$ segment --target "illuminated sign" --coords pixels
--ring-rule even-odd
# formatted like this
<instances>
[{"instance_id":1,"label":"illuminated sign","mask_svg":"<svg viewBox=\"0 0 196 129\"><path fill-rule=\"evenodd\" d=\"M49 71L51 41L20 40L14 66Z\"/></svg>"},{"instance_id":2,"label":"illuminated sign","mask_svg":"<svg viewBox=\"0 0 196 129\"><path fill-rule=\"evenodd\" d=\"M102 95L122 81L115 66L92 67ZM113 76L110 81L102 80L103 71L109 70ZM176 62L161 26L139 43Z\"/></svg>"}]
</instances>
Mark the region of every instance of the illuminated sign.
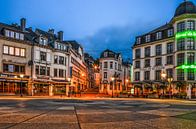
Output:
<instances>
[{"instance_id":1,"label":"illuminated sign","mask_svg":"<svg viewBox=\"0 0 196 129\"><path fill-rule=\"evenodd\" d=\"M196 31L194 30L186 30L188 31L179 32L177 33L175 37L176 37L176 39L186 38L191 37L196 38Z\"/></svg>"},{"instance_id":2,"label":"illuminated sign","mask_svg":"<svg viewBox=\"0 0 196 129\"><path fill-rule=\"evenodd\" d=\"M183 65L177 68L184 69L196 69L196 65Z\"/></svg>"}]
</instances>

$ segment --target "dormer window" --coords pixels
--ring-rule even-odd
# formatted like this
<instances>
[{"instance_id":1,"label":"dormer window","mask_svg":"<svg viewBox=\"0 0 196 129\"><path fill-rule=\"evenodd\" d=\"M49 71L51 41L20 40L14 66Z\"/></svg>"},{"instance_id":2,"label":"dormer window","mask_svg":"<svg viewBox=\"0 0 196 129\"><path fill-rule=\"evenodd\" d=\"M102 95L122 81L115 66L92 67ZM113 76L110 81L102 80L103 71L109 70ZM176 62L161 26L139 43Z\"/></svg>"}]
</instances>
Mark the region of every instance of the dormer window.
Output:
<instances>
[{"instance_id":1,"label":"dormer window","mask_svg":"<svg viewBox=\"0 0 196 129\"><path fill-rule=\"evenodd\" d=\"M47 40L44 38L40 38L40 44L45 45L47 45Z\"/></svg>"},{"instance_id":2,"label":"dormer window","mask_svg":"<svg viewBox=\"0 0 196 129\"><path fill-rule=\"evenodd\" d=\"M157 32L156 35L156 39L158 40L162 38L162 32Z\"/></svg>"},{"instance_id":3,"label":"dormer window","mask_svg":"<svg viewBox=\"0 0 196 129\"><path fill-rule=\"evenodd\" d=\"M173 29L169 29L167 32L168 36L169 37L173 36Z\"/></svg>"},{"instance_id":4,"label":"dormer window","mask_svg":"<svg viewBox=\"0 0 196 129\"><path fill-rule=\"evenodd\" d=\"M108 53L107 55L107 52L104 52L104 57L107 57Z\"/></svg>"},{"instance_id":5,"label":"dormer window","mask_svg":"<svg viewBox=\"0 0 196 129\"><path fill-rule=\"evenodd\" d=\"M146 42L150 42L151 35L150 37L150 35L146 35L145 40Z\"/></svg>"},{"instance_id":6,"label":"dormer window","mask_svg":"<svg viewBox=\"0 0 196 129\"><path fill-rule=\"evenodd\" d=\"M141 44L141 37L138 37L137 40L137 44Z\"/></svg>"},{"instance_id":7,"label":"dormer window","mask_svg":"<svg viewBox=\"0 0 196 129\"><path fill-rule=\"evenodd\" d=\"M24 34L12 31L8 30L5 30L5 36L8 37L17 39L24 40Z\"/></svg>"}]
</instances>

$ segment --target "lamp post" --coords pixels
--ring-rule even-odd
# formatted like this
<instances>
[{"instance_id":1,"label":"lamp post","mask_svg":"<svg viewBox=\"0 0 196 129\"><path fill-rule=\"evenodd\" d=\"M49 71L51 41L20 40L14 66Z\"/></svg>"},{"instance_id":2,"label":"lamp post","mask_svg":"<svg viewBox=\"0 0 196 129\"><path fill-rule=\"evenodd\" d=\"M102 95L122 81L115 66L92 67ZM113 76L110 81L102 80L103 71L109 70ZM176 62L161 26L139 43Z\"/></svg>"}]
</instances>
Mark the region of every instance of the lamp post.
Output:
<instances>
[{"instance_id":1,"label":"lamp post","mask_svg":"<svg viewBox=\"0 0 196 129\"><path fill-rule=\"evenodd\" d=\"M172 91L171 90L171 84L173 80L173 78L168 78L169 86L169 95L171 100Z\"/></svg>"},{"instance_id":2,"label":"lamp post","mask_svg":"<svg viewBox=\"0 0 196 129\"><path fill-rule=\"evenodd\" d=\"M21 80L20 85L20 96L22 97L23 96L22 93L22 79L24 76L22 73L20 76Z\"/></svg>"},{"instance_id":3,"label":"lamp post","mask_svg":"<svg viewBox=\"0 0 196 129\"><path fill-rule=\"evenodd\" d=\"M67 91L68 97L70 97L70 90L69 92L71 83L71 78L67 78L68 82L68 86Z\"/></svg>"},{"instance_id":4,"label":"lamp post","mask_svg":"<svg viewBox=\"0 0 196 129\"><path fill-rule=\"evenodd\" d=\"M162 71L161 76L164 83L164 87L166 84L165 83L165 80L167 75L164 71L163 73ZM163 89L163 94L165 97L164 89L165 87Z\"/></svg>"},{"instance_id":5,"label":"lamp post","mask_svg":"<svg viewBox=\"0 0 196 129\"><path fill-rule=\"evenodd\" d=\"M129 81L130 80L126 79L126 92L128 89L128 85Z\"/></svg>"},{"instance_id":6,"label":"lamp post","mask_svg":"<svg viewBox=\"0 0 196 129\"><path fill-rule=\"evenodd\" d=\"M111 77L112 85L112 97L113 99L113 94L114 86L114 82L115 78L113 77Z\"/></svg>"}]
</instances>

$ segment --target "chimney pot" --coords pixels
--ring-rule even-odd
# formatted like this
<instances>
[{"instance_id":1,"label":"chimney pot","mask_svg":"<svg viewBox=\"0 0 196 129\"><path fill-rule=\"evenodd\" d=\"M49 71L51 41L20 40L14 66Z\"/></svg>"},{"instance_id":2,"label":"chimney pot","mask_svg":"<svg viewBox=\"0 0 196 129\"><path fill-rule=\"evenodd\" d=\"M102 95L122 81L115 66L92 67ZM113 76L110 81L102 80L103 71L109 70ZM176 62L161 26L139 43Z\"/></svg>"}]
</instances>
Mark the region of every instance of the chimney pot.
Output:
<instances>
[{"instance_id":1,"label":"chimney pot","mask_svg":"<svg viewBox=\"0 0 196 129\"><path fill-rule=\"evenodd\" d=\"M25 18L21 18L20 22L21 26L21 30L24 31L25 31L26 25L26 19Z\"/></svg>"}]
</instances>

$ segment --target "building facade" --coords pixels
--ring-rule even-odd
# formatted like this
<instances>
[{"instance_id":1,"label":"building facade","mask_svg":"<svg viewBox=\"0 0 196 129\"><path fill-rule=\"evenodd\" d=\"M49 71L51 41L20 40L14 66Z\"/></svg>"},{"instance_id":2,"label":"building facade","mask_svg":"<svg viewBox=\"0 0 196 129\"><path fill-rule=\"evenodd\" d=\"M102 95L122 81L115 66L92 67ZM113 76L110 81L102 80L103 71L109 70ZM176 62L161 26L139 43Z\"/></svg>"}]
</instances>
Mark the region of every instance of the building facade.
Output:
<instances>
[{"instance_id":1,"label":"building facade","mask_svg":"<svg viewBox=\"0 0 196 129\"><path fill-rule=\"evenodd\" d=\"M31 94L31 89L30 91L31 86L30 83L31 71L32 65L31 67L30 62L32 57L31 55L32 43L28 41L26 37L25 24L25 20L21 18L21 25L14 24L10 25L0 23L0 50L1 48L0 57L0 94L7 94L11 95L24 93L22 94Z\"/></svg>"},{"instance_id":2,"label":"building facade","mask_svg":"<svg viewBox=\"0 0 196 129\"><path fill-rule=\"evenodd\" d=\"M133 47L133 67L134 80L135 92L137 95L150 93L157 94L177 94L180 90L190 96L192 90L192 96L195 96L196 73L195 68L196 70L196 43L195 39L196 33L196 9L195 4L189 1L185 1L179 5L176 11L174 16L170 22L152 31L141 36L136 37L136 41Z\"/></svg>"},{"instance_id":3,"label":"building facade","mask_svg":"<svg viewBox=\"0 0 196 129\"><path fill-rule=\"evenodd\" d=\"M68 96L70 92L78 92L88 88L87 72L86 65L84 61L84 55L83 49L81 45L75 41L65 41L63 38L63 31L59 31L56 35L53 29L49 29L49 31L45 31L38 29L32 30L32 28L26 28L26 19L22 18L20 25L15 24L11 25L0 23L0 49L2 50L0 54L0 61L2 62L0 65L0 94L8 94L43 95L51 96L56 95L66 95Z\"/></svg>"},{"instance_id":4,"label":"building facade","mask_svg":"<svg viewBox=\"0 0 196 129\"><path fill-rule=\"evenodd\" d=\"M112 95L117 95L123 91L124 89L124 92L127 88L129 84L130 80L130 69L129 65L127 65L123 64L122 57L120 53L116 53L112 51L107 49L108 50L106 50L102 52L99 60L100 68L100 83L101 83L99 88L99 92L102 93L108 94L114 96Z\"/></svg>"}]
</instances>

